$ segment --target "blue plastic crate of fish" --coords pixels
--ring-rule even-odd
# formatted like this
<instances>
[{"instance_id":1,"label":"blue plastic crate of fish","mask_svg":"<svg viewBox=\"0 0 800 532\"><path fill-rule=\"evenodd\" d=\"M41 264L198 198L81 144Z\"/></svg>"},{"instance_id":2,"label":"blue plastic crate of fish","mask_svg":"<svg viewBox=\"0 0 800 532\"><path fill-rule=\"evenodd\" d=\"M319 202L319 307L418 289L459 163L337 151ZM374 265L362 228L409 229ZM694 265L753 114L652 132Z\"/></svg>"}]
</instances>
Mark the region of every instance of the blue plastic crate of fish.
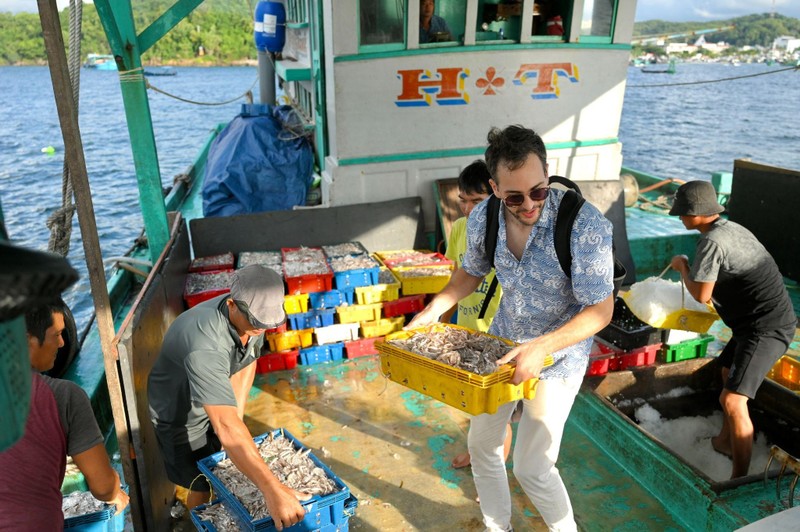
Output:
<instances>
[{"instance_id":1,"label":"blue plastic crate of fish","mask_svg":"<svg viewBox=\"0 0 800 532\"><path fill-rule=\"evenodd\" d=\"M351 494L344 503L344 507L341 517L337 512L332 518L330 524L320 527L318 532L348 532L349 528L349 520L355 513L358 502L357 498ZM205 508L221 503L218 499L208 504L204 504L192 509L190 513L192 521L198 531L203 532L218 532L219 529L210 521L201 519L200 514ZM305 530L303 523L284 529L287 532L294 532ZM234 516L241 528L241 516ZM274 526L270 528L262 530L274 530ZM248 528L245 524L244 528Z\"/></svg>"},{"instance_id":2,"label":"blue plastic crate of fish","mask_svg":"<svg viewBox=\"0 0 800 532\"><path fill-rule=\"evenodd\" d=\"M379 278L380 268L377 264L374 268L357 269L334 272L334 282L337 289L350 288L375 285L379 283Z\"/></svg>"},{"instance_id":3,"label":"blue plastic crate of fish","mask_svg":"<svg viewBox=\"0 0 800 532\"><path fill-rule=\"evenodd\" d=\"M203 532L217 532L218 529L211 520L204 520L201 516L202 512L211 507L221 504L224 502L219 499L215 499L209 503L200 505L190 510L190 515L192 523L193 523L198 531ZM241 518L226 508L225 509L233 520L240 524Z\"/></svg>"},{"instance_id":4,"label":"blue plastic crate of fish","mask_svg":"<svg viewBox=\"0 0 800 532\"><path fill-rule=\"evenodd\" d=\"M348 486L311 452L308 456L316 466L322 469L329 478L333 480L337 488L336 492L323 496L316 495L307 501L301 502L306 511L306 517L299 523L283 530L287 532L298 532L346 530L348 521L353 514L358 501L351 494ZM224 450L198 461L198 468L206 476L220 500L225 503L228 509L239 520L243 530L258 531L276 531L272 517L254 520L242 503L229 491L213 472L218 463L228 457ZM284 429L277 429L255 437L254 441L257 445L269 437L283 437L289 439L297 451L307 450L305 446Z\"/></svg>"},{"instance_id":5,"label":"blue plastic crate of fish","mask_svg":"<svg viewBox=\"0 0 800 532\"><path fill-rule=\"evenodd\" d=\"M346 288L342 289L337 289L325 292L308 293L310 306L314 309L331 309L345 304L352 305L354 302L354 288Z\"/></svg>"},{"instance_id":6,"label":"blue plastic crate of fish","mask_svg":"<svg viewBox=\"0 0 800 532\"><path fill-rule=\"evenodd\" d=\"M116 507L111 505L107 505L101 510L79 516L71 517L64 519L64 529L73 532L123 532L125 525L125 517L129 510L127 509L115 516ZM127 492L128 489L126 485L123 489Z\"/></svg>"},{"instance_id":7,"label":"blue plastic crate of fish","mask_svg":"<svg viewBox=\"0 0 800 532\"><path fill-rule=\"evenodd\" d=\"M333 325L335 313L335 309L316 309L303 313L289 314L287 317L291 330L299 330Z\"/></svg>"},{"instance_id":8,"label":"blue plastic crate of fish","mask_svg":"<svg viewBox=\"0 0 800 532\"><path fill-rule=\"evenodd\" d=\"M334 343L309 347L300 350L300 363L304 365L310 365L332 361L342 360L344 352L344 342Z\"/></svg>"}]
</instances>

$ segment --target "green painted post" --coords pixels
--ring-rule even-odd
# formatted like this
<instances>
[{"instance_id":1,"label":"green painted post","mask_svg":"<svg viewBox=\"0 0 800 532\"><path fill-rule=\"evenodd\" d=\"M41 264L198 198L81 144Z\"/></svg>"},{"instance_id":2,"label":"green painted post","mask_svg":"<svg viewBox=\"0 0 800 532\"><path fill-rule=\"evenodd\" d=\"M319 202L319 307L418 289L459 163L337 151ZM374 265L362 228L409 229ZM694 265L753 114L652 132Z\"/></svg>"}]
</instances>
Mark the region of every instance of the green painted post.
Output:
<instances>
[{"instance_id":1,"label":"green painted post","mask_svg":"<svg viewBox=\"0 0 800 532\"><path fill-rule=\"evenodd\" d=\"M140 204L149 246L150 259L154 264L160 255L169 238L169 231L160 173L145 80L142 67L139 47L130 3L124 2L110 2L110 0L96 0L95 4L118 66L122 94L134 161L139 193Z\"/></svg>"}]
</instances>

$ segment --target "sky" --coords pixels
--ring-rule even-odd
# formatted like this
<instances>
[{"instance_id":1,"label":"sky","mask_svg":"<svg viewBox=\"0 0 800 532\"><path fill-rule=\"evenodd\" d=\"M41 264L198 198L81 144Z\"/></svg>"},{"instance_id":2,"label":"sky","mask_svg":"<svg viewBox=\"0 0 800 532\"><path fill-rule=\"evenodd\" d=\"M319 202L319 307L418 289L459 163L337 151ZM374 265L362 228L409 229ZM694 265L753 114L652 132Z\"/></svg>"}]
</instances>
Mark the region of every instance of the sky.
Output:
<instances>
[{"instance_id":1,"label":"sky","mask_svg":"<svg viewBox=\"0 0 800 532\"><path fill-rule=\"evenodd\" d=\"M800 1L796 0L638 0L637 5L636 21L642 21L656 19L679 22L690 21L718 20L734 18L740 16L770 12L774 9L776 13L800 19ZM0 0L0 11L21 12L37 12L36 0ZM56 0L60 10L69 4L69 0Z\"/></svg>"}]
</instances>

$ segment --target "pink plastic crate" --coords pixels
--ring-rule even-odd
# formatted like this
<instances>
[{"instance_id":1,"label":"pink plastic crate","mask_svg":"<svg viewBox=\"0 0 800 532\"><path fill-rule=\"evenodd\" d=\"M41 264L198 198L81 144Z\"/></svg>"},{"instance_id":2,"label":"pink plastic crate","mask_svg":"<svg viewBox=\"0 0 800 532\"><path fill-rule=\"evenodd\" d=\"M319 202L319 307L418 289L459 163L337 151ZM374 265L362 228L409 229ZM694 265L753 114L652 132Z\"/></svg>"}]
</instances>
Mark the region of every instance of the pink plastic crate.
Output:
<instances>
[{"instance_id":1,"label":"pink plastic crate","mask_svg":"<svg viewBox=\"0 0 800 532\"><path fill-rule=\"evenodd\" d=\"M379 353L375 348L375 341L383 341L384 337L367 338L353 341L344 342L346 357L349 359L366 356L375 355Z\"/></svg>"}]
</instances>

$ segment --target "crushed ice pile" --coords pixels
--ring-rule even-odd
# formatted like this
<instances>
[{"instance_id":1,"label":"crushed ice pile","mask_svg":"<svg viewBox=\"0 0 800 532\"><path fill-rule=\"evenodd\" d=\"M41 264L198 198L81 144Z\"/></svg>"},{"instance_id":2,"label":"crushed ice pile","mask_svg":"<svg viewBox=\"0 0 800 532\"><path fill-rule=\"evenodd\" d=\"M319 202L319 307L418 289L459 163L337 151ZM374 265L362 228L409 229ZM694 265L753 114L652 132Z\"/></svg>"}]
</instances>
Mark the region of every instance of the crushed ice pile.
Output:
<instances>
[{"instance_id":1,"label":"crushed ice pile","mask_svg":"<svg viewBox=\"0 0 800 532\"><path fill-rule=\"evenodd\" d=\"M708 307L704 304L697 302L680 282L671 281L655 277L651 277L632 285L626 297L626 303L633 313L641 320L651 325L660 324L671 314L684 308L701 312L709 312ZM684 292L683 301L681 295L682 288Z\"/></svg>"}]
</instances>

